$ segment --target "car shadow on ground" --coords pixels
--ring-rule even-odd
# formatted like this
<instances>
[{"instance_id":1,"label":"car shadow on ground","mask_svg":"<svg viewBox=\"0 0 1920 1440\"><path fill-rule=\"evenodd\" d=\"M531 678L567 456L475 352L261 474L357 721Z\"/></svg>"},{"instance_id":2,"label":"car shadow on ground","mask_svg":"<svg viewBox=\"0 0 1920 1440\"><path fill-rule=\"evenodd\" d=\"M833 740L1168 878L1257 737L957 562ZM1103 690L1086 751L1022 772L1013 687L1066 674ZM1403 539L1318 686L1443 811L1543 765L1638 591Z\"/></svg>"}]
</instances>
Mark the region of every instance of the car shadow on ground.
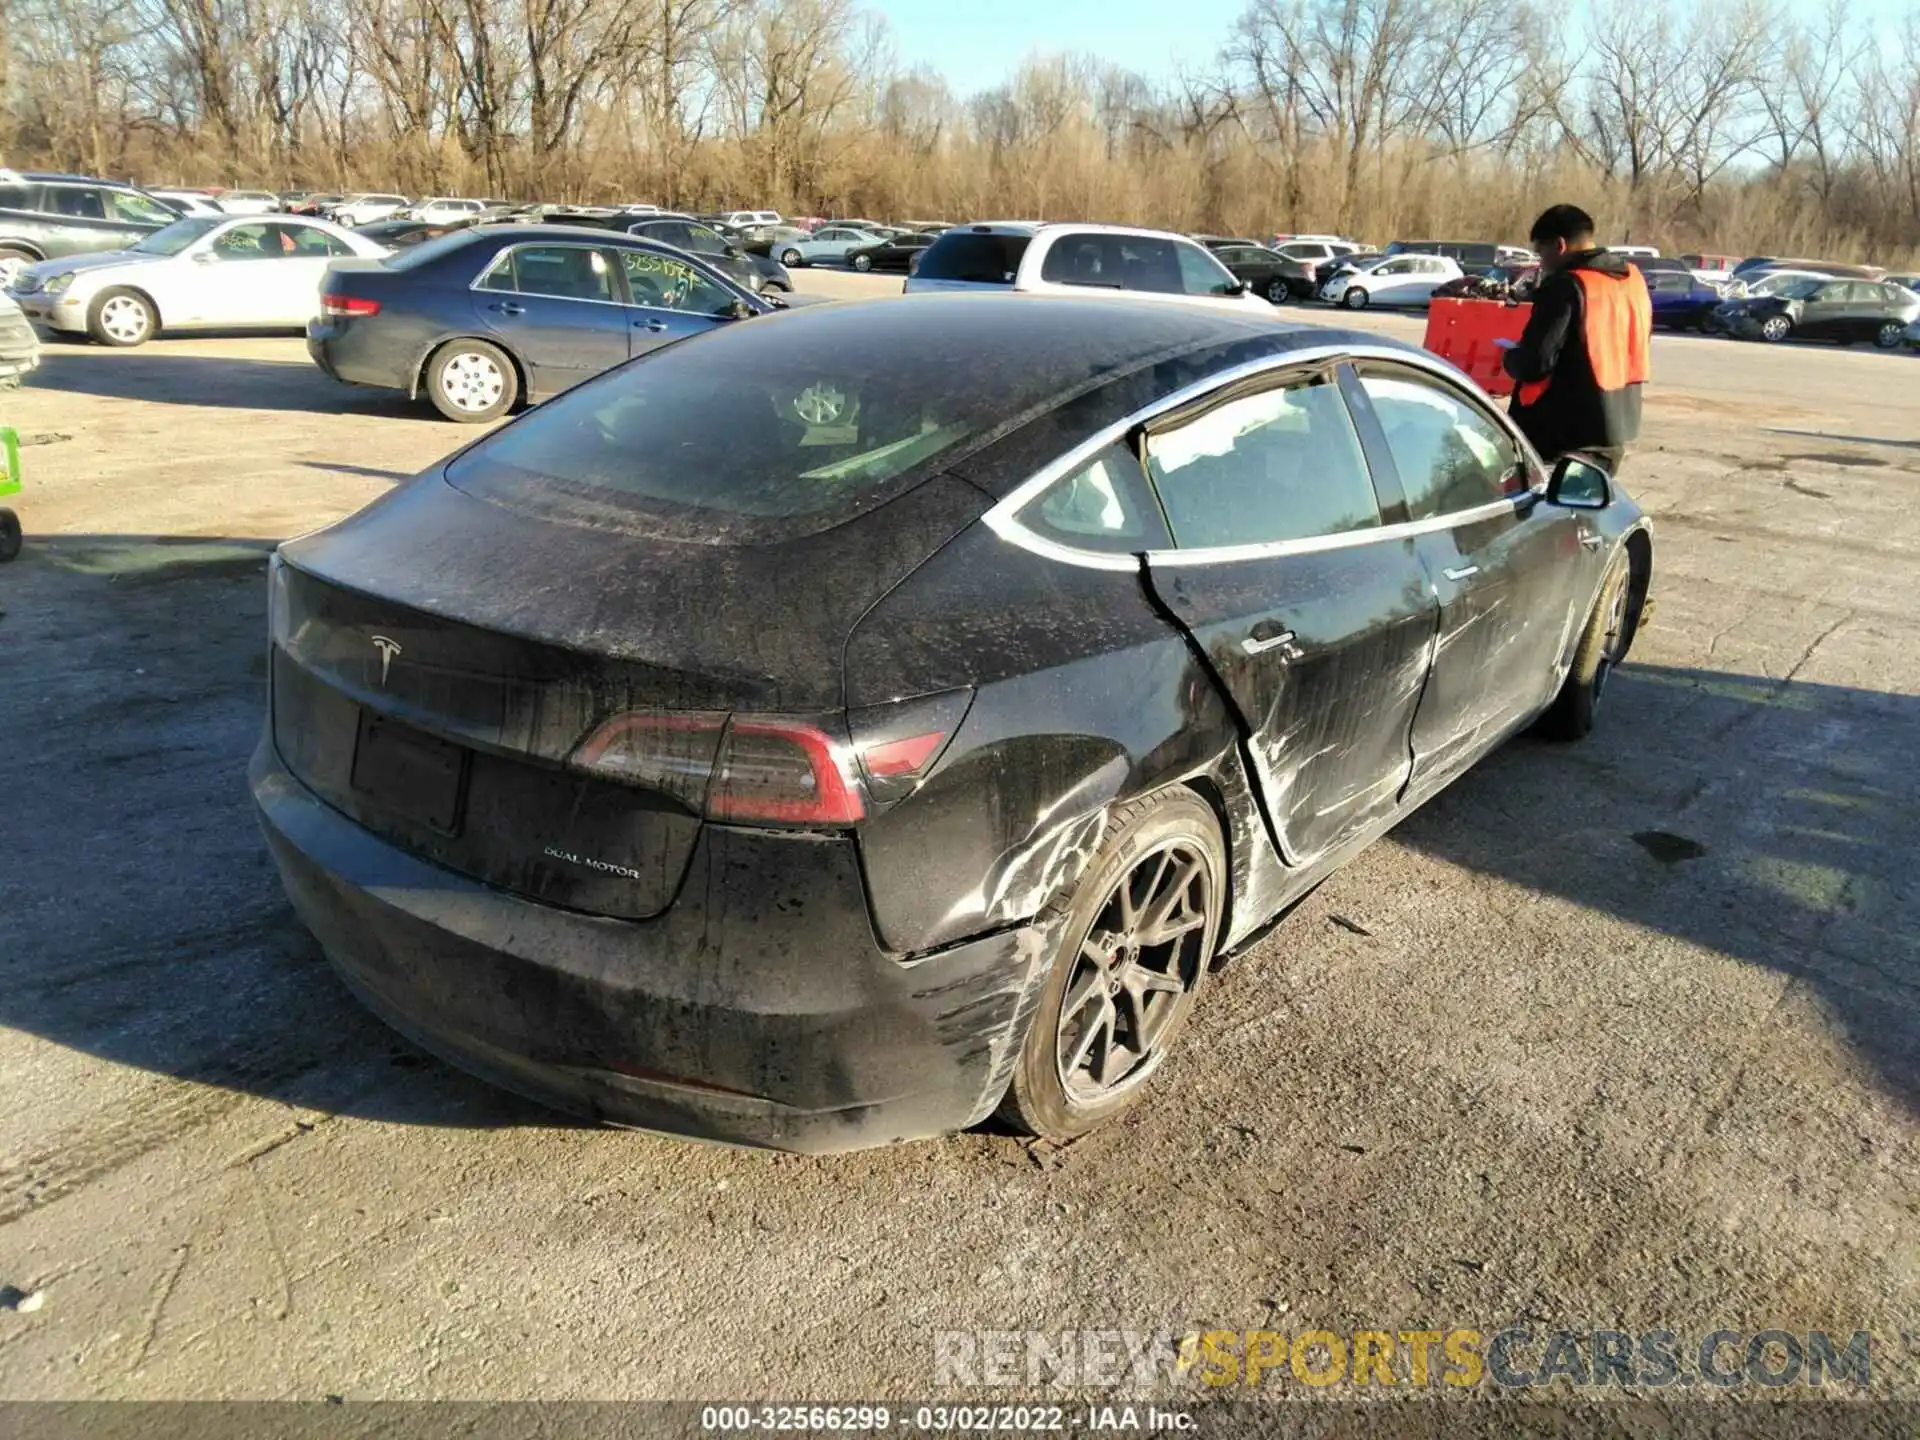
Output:
<instances>
[{"instance_id":1,"label":"car shadow on ground","mask_svg":"<svg viewBox=\"0 0 1920 1440\"><path fill-rule=\"evenodd\" d=\"M1911 926L1920 887L1912 859L1920 850L1920 782L1911 758L1920 751L1920 698L1864 689L1702 670L1628 665L1605 694L1599 730L1572 748L1522 737L1491 756L1393 832L1397 841L1423 853L1788 977L1780 1004L1801 987L1903 1105L1920 1110L1920 937Z\"/></svg>"},{"instance_id":2,"label":"car shadow on ground","mask_svg":"<svg viewBox=\"0 0 1920 1440\"><path fill-rule=\"evenodd\" d=\"M400 1040L351 1000L287 905L253 820L244 775L265 714L265 541L79 536L33 542L0 589L0 648L17 680L0 687L0 778L7 856L0 868L0 1024L120 1065L311 1109L410 1124L466 1127L567 1123L558 1116L459 1075ZM1857 1049L1909 1105L1920 1092L1920 1017L1912 997L1919 940L1907 926L1920 885L1910 861L1920 846L1920 705L1912 697L1695 670L1631 666L1609 687L1599 733L1574 748L1520 739L1493 755L1394 832L1397 843L1586 911L1783 973L1815 993ZM1571 930L1565 944L1594 950L1634 933L1617 925ZM1575 960L1606 967L1608 953Z\"/></svg>"},{"instance_id":3,"label":"car shadow on ground","mask_svg":"<svg viewBox=\"0 0 1920 1440\"><path fill-rule=\"evenodd\" d=\"M0 646L15 680L0 688L0 791L6 859L0 866L0 1024L130 1067L304 1108L417 1124L467 1127L568 1122L431 1060L374 1019L346 993L286 904L252 816L244 769L264 717L267 541L94 535L35 539L0 578Z\"/></svg>"},{"instance_id":4,"label":"car shadow on ground","mask_svg":"<svg viewBox=\"0 0 1920 1440\"><path fill-rule=\"evenodd\" d=\"M429 405L411 400L401 391L352 386L332 380L310 362L226 357L181 351L169 354L163 339L135 353L89 346L43 348L40 367L28 377L25 388L176 405L270 411L377 414L446 424Z\"/></svg>"}]
</instances>

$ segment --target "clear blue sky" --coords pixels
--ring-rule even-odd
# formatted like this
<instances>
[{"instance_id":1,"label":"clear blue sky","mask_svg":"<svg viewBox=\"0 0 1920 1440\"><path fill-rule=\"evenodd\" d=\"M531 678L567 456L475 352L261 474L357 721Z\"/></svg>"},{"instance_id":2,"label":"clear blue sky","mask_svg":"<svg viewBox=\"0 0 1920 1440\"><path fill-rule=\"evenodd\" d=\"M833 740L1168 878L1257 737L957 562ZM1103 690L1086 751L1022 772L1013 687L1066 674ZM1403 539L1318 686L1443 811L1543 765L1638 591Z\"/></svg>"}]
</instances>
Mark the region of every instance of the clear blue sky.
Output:
<instances>
[{"instance_id":1,"label":"clear blue sky","mask_svg":"<svg viewBox=\"0 0 1920 1440\"><path fill-rule=\"evenodd\" d=\"M926 65L942 74L958 96L1000 84L1029 54L1081 51L1156 79L1174 74L1181 65L1199 69L1210 63L1245 5L1245 0L868 0L865 7L887 17L903 65Z\"/></svg>"}]
</instances>

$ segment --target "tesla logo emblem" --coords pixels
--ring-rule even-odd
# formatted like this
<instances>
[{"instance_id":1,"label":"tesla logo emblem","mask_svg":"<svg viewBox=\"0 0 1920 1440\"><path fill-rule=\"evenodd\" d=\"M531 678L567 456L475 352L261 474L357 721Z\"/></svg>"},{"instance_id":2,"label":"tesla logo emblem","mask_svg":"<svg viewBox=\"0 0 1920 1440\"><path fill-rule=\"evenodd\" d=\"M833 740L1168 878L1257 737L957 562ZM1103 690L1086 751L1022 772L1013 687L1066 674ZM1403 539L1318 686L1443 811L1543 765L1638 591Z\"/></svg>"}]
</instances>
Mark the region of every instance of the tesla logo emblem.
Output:
<instances>
[{"instance_id":1,"label":"tesla logo emblem","mask_svg":"<svg viewBox=\"0 0 1920 1440\"><path fill-rule=\"evenodd\" d=\"M373 635L370 641L379 652L381 657L381 667L380 684L385 687L393 658L402 653L402 645L386 636Z\"/></svg>"}]
</instances>

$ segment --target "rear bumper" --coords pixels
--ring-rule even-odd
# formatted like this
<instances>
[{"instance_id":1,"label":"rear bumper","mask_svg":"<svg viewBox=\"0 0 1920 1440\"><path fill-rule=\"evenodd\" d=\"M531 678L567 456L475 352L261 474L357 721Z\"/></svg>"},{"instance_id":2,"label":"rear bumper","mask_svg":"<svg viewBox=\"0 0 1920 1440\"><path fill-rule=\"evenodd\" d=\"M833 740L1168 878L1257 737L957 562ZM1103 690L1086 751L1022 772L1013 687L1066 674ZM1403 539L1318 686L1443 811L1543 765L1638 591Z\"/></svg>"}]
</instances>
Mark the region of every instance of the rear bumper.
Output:
<instances>
[{"instance_id":1,"label":"rear bumper","mask_svg":"<svg viewBox=\"0 0 1920 1440\"><path fill-rule=\"evenodd\" d=\"M346 383L408 391L413 389L413 377L404 359L396 359L389 344L382 343L376 330L369 335L369 327L359 324L344 326L331 319L316 318L308 321L306 332L307 351L316 365L331 378Z\"/></svg>"},{"instance_id":2,"label":"rear bumper","mask_svg":"<svg viewBox=\"0 0 1920 1440\"><path fill-rule=\"evenodd\" d=\"M290 900L349 987L391 1026L462 1068L551 1105L609 1122L734 1143L823 1154L944 1133L983 1120L1002 1096L1052 951L1046 935L1033 928L1004 932L905 963L878 950L867 915L857 854L850 840L705 827L679 900L655 921L631 922L577 914L516 897L424 862L376 837L316 798L283 768L269 738L260 742L249 772L258 815Z\"/></svg>"}]
</instances>

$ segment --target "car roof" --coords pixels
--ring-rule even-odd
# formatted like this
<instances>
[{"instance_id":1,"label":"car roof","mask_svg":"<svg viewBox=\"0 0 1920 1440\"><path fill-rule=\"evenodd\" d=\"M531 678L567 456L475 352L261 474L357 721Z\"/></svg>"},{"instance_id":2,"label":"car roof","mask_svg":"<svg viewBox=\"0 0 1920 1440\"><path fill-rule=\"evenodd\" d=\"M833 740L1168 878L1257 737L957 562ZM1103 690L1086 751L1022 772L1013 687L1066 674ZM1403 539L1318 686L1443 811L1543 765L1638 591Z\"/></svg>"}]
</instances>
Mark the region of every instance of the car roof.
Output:
<instances>
[{"instance_id":1,"label":"car roof","mask_svg":"<svg viewBox=\"0 0 1920 1440\"><path fill-rule=\"evenodd\" d=\"M1177 232L1138 226L1117 225L1108 223L1068 221L986 221L958 224L944 234L986 233L1036 238L1042 235L1070 231L1077 234L1081 233L1160 238L1195 243L1191 237Z\"/></svg>"},{"instance_id":2,"label":"car roof","mask_svg":"<svg viewBox=\"0 0 1920 1440\"><path fill-rule=\"evenodd\" d=\"M1419 355L1419 349L1380 336L1273 318L1263 313L1125 299L995 292L974 294L930 293L799 307L766 322L724 328L698 339L700 346L727 346L738 366L750 366L761 353L777 365L795 354L860 353L884 368L888 353L936 355L956 371L1015 372L1007 383L1007 424L1009 429L1064 401L1152 363L1195 357L1179 366L1181 383L1188 384L1249 357L1329 344L1383 346Z\"/></svg>"}]
</instances>

